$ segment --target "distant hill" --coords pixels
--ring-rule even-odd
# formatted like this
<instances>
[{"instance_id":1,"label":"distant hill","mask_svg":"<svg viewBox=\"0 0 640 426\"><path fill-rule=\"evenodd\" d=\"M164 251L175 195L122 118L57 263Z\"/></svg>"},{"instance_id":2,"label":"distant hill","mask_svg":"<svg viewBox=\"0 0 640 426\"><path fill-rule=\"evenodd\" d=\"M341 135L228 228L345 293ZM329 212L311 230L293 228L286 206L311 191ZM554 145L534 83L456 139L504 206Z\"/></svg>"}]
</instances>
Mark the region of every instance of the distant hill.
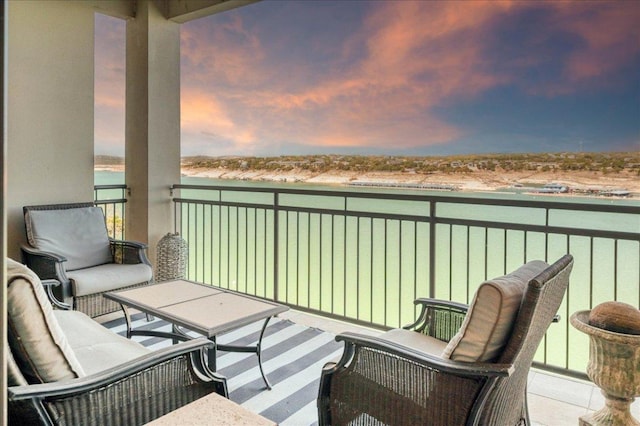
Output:
<instances>
[{"instance_id":1,"label":"distant hill","mask_svg":"<svg viewBox=\"0 0 640 426\"><path fill-rule=\"evenodd\" d=\"M373 155L369 156L355 155L288 155L265 157L235 156L212 157L203 155L181 157L181 167L207 169L288 171L295 170L307 170L317 172L339 171L433 173L459 174L480 171L580 171L599 172L603 174L625 172L640 175L640 152L607 152L603 153L541 153L477 154L446 156L385 156ZM97 155L94 161L95 166L107 166L124 165L124 157Z\"/></svg>"},{"instance_id":2,"label":"distant hill","mask_svg":"<svg viewBox=\"0 0 640 426\"><path fill-rule=\"evenodd\" d=\"M543 153L477 154L446 156L384 156L374 155L370 156L352 155L296 155L264 157L234 156L217 157L197 156L182 158L182 165L193 168L208 169L281 171L306 170L317 172L339 171L433 173L445 173L449 174L470 173L478 171L585 171L605 173L618 173L624 171L640 175L640 152L608 152L604 153Z\"/></svg>"},{"instance_id":3,"label":"distant hill","mask_svg":"<svg viewBox=\"0 0 640 426\"><path fill-rule=\"evenodd\" d=\"M124 157L115 156L101 155L96 155L94 158L94 166L105 166L120 165L124 165Z\"/></svg>"}]
</instances>

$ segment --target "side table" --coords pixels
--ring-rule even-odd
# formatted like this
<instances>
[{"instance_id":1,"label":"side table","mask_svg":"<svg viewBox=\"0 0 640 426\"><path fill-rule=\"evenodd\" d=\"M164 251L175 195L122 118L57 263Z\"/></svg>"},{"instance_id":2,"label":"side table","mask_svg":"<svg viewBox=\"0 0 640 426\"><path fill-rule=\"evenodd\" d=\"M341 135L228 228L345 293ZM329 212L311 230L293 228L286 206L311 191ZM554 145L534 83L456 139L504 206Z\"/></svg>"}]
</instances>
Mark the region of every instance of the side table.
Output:
<instances>
[{"instance_id":1,"label":"side table","mask_svg":"<svg viewBox=\"0 0 640 426\"><path fill-rule=\"evenodd\" d=\"M149 423L150 426L201 425L214 424L217 426L275 426L275 423L257 414L252 412L214 392L163 416Z\"/></svg>"}]
</instances>

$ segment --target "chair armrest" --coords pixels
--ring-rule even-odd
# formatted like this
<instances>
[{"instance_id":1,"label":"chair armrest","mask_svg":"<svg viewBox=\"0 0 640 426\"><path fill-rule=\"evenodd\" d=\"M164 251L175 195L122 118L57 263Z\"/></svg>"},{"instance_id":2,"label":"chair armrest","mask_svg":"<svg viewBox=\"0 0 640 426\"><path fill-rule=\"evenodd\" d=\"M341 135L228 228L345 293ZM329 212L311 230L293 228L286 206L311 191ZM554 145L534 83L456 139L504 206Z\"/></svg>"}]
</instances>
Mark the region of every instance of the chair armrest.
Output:
<instances>
[{"instance_id":1,"label":"chair armrest","mask_svg":"<svg viewBox=\"0 0 640 426\"><path fill-rule=\"evenodd\" d=\"M456 308L460 310L465 311L469 309L469 305L457 302L447 300L428 298L418 298L414 301L414 305L427 306L439 307L446 308Z\"/></svg>"},{"instance_id":2,"label":"chair armrest","mask_svg":"<svg viewBox=\"0 0 640 426\"><path fill-rule=\"evenodd\" d=\"M72 300L72 291L70 281L66 274L65 267L66 257L55 253L40 250L30 246L22 244L21 247L22 259L23 263L37 275L41 280L46 289L51 302L55 305L66 310L65 304L71 306L69 302ZM53 280L59 283L61 287L60 293L63 300L53 294L53 290L54 284L45 282L45 281Z\"/></svg>"},{"instance_id":3,"label":"chair armrest","mask_svg":"<svg viewBox=\"0 0 640 426\"><path fill-rule=\"evenodd\" d=\"M40 250L24 244L21 245L22 261L42 279L52 278L56 278L55 274L56 272L55 268L57 264L61 264L68 260L64 256L54 253ZM41 276L40 272L44 275L48 276Z\"/></svg>"},{"instance_id":4,"label":"chair armrest","mask_svg":"<svg viewBox=\"0 0 640 426\"><path fill-rule=\"evenodd\" d=\"M63 382L50 383L11 387L7 389L10 409L26 411L25 407L29 408L32 416L36 411L43 422L75 424L92 422L103 423L142 424L214 391L228 398L228 389L224 378L210 371L204 359L204 349L210 347L213 343L203 337L185 342L152 352L129 362L92 375Z\"/></svg>"},{"instance_id":5,"label":"chair armrest","mask_svg":"<svg viewBox=\"0 0 640 426\"><path fill-rule=\"evenodd\" d=\"M50 301L54 306L60 309L67 310L71 310L72 306L69 304L62 301L57 298L53 291L53 288L62 285L58 280L49 279L41 280L41 283L45 289L45 290Z\"/></svg>"},{"instance_id":6,"label":"chair armrest","mask_svg":"<svg viewBox=\"0 0 640 426\"><path fill-rule=\"evenodd\" d=\"M468 305L456 302L437 299L423 298L419 298L414 301L415 306L420 306L421 310L416 321L403 327L405 329L416 331L438 339L447 342L457 333L468 310Z\"/></svg>"},{"instance_id":7,"label":"chair armrest","mask_svg":"<svg viewBox=\"0 0 640 426\"><path fill-rule=\"evenodd\" d=\"M345 332L336 336L336 341L343 341L355 346L366 347L374 349L421 364L433 370L446 374L450 374L472 378L475 377L507 377L514 372L513 364L482 363L474 363L458 362L424 353L397 343L386 340L381 337L365 335L349 332ZM345 365L349 360L344 357L336 364L336 368ZM347 354L346 358L350 358Z\"/></svg>"},{"instance_id":8,"label":"chair armrest","mask_svg":"<svg viewBox=\"0 0 640 426\"><path fill-rule=\"evenodd\" d=\"M147 249L148 245L144 243L136 241L130 240L120 240L110 239L110 242L113 244L125 246L134 248L139 249Z\"/></svg>"},{"instance_id":9,"label":"chair armrest","mask_svg":"<svg viewBox=\"0 0 640 426\"><path fill-rule=\"evenodd\" d=\"M468 412L479 414L496 382L515 373L514 366L509 364L463 363L428 355L381 338L350 333L342 333L335 338L346 343L342 358L336 363L327 363L321 374L318 402L319 425L343 424L361 416L369 416L385 424L398 424L410 420L411 424L447 425L452 424L475 424L468 421Z\"/></svg>"},{"instance_id":10,"label":"chair armrest","mask_svg":"<svg viewBox=\"0 0 640 426\"><path fill-rule=\"evenodd\" d=\"M186 354L198 356L194 359L196 367L204 367L207 363L200 363L202 355L201 349L206 349L212 347L213 343L205 338L198 338L157 350L128 362L89 376L82 377L64 382L56 382L12 387L8 387L8 400L15 400L50 397L60 397L82 392L88 392L100 387L108 385L120 380L126 379L130 376L164 362ZM221 377L208 370L200 370L200 378L204 380Z\"/></svg>"},{"instance_id":11,"label":"chair armrest","mask_svg":"<svg viewBox=\"0 0 640 426\"><path fill-rule=\"evenodd\" d=\"M142 263L152 266L146 255L147 244L140 242L128 240L117 240L110 238L110 244L115 263L133 264Z\"/></svg>"}]
</instances>

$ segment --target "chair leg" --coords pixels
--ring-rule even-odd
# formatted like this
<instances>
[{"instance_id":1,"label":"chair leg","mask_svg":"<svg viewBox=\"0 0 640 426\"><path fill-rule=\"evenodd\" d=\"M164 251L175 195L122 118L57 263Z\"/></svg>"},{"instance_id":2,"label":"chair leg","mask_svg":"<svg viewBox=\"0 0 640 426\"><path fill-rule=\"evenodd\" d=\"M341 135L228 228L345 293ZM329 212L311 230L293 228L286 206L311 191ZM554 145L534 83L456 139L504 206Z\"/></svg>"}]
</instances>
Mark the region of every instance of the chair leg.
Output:
<instances>
[{"instance_id":1,"label":"chair leg","mask_svg":"<svg viewBox=\"0 0 640 426\"><path fill-rule=\"evenodd\" d=\"M519 425L526 426L530 426L531 424L528 407L527 387L525 385L525 392L522 410L522 416L520 420Z\"/></svg>"}]
</instances>

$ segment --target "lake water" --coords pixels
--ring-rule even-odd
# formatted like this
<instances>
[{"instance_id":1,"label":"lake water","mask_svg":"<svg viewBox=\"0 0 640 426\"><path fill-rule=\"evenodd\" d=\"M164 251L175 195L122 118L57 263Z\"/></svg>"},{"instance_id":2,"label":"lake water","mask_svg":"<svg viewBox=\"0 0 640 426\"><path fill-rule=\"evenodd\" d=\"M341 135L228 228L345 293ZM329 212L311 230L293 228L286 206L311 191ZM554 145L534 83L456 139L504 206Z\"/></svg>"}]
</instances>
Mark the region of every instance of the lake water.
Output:
<instances>
[{"instance_id":1,"label":"lake water","mask_svg":"<svg viewBox=\"0 0 640 426\"><path fill-rule=\"evenodd\" d=\"M429 211L429 202L331 197L280 194L279 205L292 211L279 214L279 234L278 271L273 270L273 213L267 210L224 207L199 208L182 206L183 228L178 230L190 243L189 278L272 298L276 271L280 300L304 307L363 321L395 327L412 322L415 315L412 302L415 297L429 295L429 223L361 218L352 215L322 215L294 211L300 209L315 208L423 216ZM469 303L477 285L486 279L509 272L528 260L546 258L551 262L568 251L576 258L568 295L561 309L562 322L551 327L548 333L553 345L542 345L537 360L553 365L584 372L588 344L585 336L572 329L568 322L570 314L612 299L640 305L640 245L637 240L623 240L575 235L549 234L458 225L443 223L436 227L435 297ZM551 226L590 229L640 234L640 215L551 210L547 219L545 209L446 203L437 203L437 215L449 221L475 220L543 226L547 220ZM640 206L640 200L494 193L440 192L418 190L357 188L353 187L223 180L183 177L183 184L238 186L254 188L297 188L375 193L434 195L455 199L461 197L518 200L556 201L584 204ZM255 192L213 192L182 190L181 197L236 202L272 203L272 195ZM96 172L96 184L123 183L123 173Z\"/></svg>"}]
</instances>

